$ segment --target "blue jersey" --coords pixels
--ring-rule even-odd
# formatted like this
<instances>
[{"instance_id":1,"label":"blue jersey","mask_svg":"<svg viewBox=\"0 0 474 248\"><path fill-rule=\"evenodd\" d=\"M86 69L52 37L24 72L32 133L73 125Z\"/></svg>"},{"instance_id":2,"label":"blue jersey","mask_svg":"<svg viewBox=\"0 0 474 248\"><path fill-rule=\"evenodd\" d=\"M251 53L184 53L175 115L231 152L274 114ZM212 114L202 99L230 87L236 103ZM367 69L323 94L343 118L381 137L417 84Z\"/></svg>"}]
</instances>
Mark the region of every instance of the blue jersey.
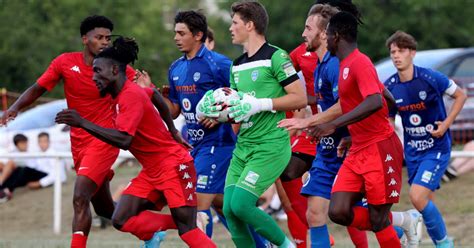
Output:
<instances>
[{"instance_id":1,"label":"blue jersey","mask_svg":"<svg viewBox=\"0 0 474 248\"><path fill-rule=\"evenodd\" d=\"M327 51L321 62L318 58L318 64L314 73L315 92L317 100L318 112L323 112L338 102L338 89L339 67L339 61L337 57L331 55ZM349 136L348 132L346 128L338 128L334 134L321 138L317 146L317 156L327 162L342 162L343 159L337 157L337 147L342 137Z\"/></svg>"},{"instance_id":2,"label":"blue jersey","mask_svg":"<svg viewBox=\"0 0 474 248\"><path fill-rule=\"evenodd\" d=\"M181 112L185 118L189 143L196 148L199 146L231 146L235 144L236 138L230 124L225 123L211 129L206 129L203 125L199 124L196 118L196 106L203 96L209 90L214 90L218 88L230 86L229 80L231 61L230 59L218 53L208 50L203 44L194 58L189 60L184 56L176 60L170 67L168 77L170 87L169 100L181 106Z\"/></svg>"},{"instance_id":3,"label":"blue jersey","mask_svg":"<svg viewBox=\"0 0 474 248\"><path fill-rule=\"evenodd\" d=\"M385 84L394 97L396 102L398 112L402 119L404 130L404 141L405 159L410 160L415 160L429 152L449 152L451 148L451 140L449 128L441 138L433 138L430 131L437 129L435 121L444 121L447 116L443 100L443 94L451 85L450 80L442 74L433 70L415 66L412 80L405 82L401 82L397 73L388 78ZM389 113L393 117L397 113Z\"/></svg>"}]
</instances>

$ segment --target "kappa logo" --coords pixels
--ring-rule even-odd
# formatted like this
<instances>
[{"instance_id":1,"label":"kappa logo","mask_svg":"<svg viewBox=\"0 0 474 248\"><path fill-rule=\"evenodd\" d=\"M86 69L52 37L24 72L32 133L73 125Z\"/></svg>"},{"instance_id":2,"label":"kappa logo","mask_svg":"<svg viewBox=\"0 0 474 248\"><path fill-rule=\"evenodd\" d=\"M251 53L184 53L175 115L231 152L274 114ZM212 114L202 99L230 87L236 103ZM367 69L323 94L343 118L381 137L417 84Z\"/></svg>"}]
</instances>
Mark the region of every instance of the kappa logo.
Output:
<instances>
[{"instance_id":1,"label":"kappa logo","mask_svg":"<svg viewBox=\"0 0 474 248\"><path fill-rule=\"evenodd\" d=\"M305 57L310 57L311 56L311 52L308 51L301 56Z\"/></svg>"},{"instance_id":2,"label":"kappa logo","mask_svg":"<svg viewBox=\"0 0 474 248\"><path fill-rule=\"evenodd\" d=\"M259 71L258 70L254 70L253 72L252 70L251 77L252 81L254 81L254 83L257 79L259 75Z\"/></svg>"},{"instance_id":3,"label":"kappa logo","mask_svg":"<svg viewBox=\"0 0 474 248\"><path fill-rule=\"evenodd\" d=\"M188 201L192 201L194 199L192 194L189 194L189 195L187 199Z\"/></svg>"},{"instance_id":4,"label":"kappa logo","mask_svg":"<svg viewBox=\"0 0 474 248\"><path fill-rule=\"evenodd\" d=\"M419 97L421 100L425 100L427 96L427 95L426 91L420 91L419 93Z\"/></svg>"},{"instance_id":5,"label":"kappa logo","mask_svg":"<svg viewBox=\"0 0 474 248\"><path fill-rule=\"evenodd\" d=\"M70 68L70 70L78 73L81 73L80 68L76 65L74 65L74 66Z\"/></svg>"},{"instance_id":6,"label":"kappa logo","mask_svg":"<svg viewBox=\"0 0 474 248\"><path fill-rule=\"evenodd\" d=\"M193 183L192 182L188 182L185 188L186 189L192 189L193 187Z\"/></svg>"},{"instance_id":7,"label":"kappa logo","mask_svg":"<svg viewBox=\"0 0 474 248\"><path fill-rule=\"evenodd\" d=\"M189 179L192 177L186 172L185 172L182 179Z\"/></svg>"},{"instance_id":8,"label":"kappa logo","mask_svg":"<svg viewBox=\"0 0 474 248\"><path fill-rule=\"evenodd\" d=\"M395 190L392 190L391 194L389 196L390 198L394 198L399 197L399 193Z\"/></svg>"},{"instance_id":9,"label":"kappa logo","mask_svg":"<svg viewBox=\"0 0 474 248\"><path fill-rule=\"evenodd\" d=\"M343 69L343 79L346 80L349 74L349 70L351 70L347 67Z\"/></svg>"},{"instance_id":10,"label":"kappa logo","mask_svg":"<svg viewBox=\"0 0 474 248\"><path fill-rule=\"evenodd\" d=\"M392 177L388 185L389 186L393 186L397 184L397 181L393 178Z\"/></svg>"},{"instance_id":11,"label":"kappa logo","mask_svg":"<svg viewBox=\"0 0 474 248\"><path fill-rule=\"evenodd\" d=\"M393 159L391 155L389 154L387 154L385 161L386 162L393 161Z\"/></svg>"},{"instance_id":12,"label":"kappa logo","mask_svg":"<svg viewBox=\"0 0 474 248\"><path fill-rule=\"evenodd\" d=\"M293 239L296 244L298 245L303 243L305 241L303 240L297 239Z\"/></svg>"},{"instance_id":13,"label":"kappa logo","mask_svg":"<svg viewBox=\"0 0 474 248\"><path fill-rule=\"evenodd\" d=\"M180 164L179 167L179 171L182 171L187 169L188 167L188 166L184 164Z\"/></svg>"},{"instance_id":14,"label":"kappa logo","mask_svg":"<svg viewBox=\"0 0 474 248\"><path fill-rule=\"evenodd\" d=\"M200 72L195 72L193 76L193 80L196 82L199 80L201 75Z\"/></svg>"},{"instance_id":15,"label":"kappa logo","mask_svg":"<svg viewBox=\"0 0 474 248\"><path fill-rule=\"evenodd\" d=\"M390 165L389 168L387 172L387 174L391 174L395 172L395 171Z\"/></svg>"}]
</instances>

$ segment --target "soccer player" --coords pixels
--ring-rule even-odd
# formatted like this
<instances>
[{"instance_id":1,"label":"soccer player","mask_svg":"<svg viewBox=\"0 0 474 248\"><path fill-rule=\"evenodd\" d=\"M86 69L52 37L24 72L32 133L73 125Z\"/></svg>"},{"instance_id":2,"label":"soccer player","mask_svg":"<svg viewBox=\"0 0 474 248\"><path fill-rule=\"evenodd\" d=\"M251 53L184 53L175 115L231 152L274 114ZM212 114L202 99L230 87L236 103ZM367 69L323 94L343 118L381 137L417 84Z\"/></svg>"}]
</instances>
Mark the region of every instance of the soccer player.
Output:
<instances>
[{"instance_id":1,"label":"soccer player","mask_svg":"<svg viewBox=\"0 0 474 248\"><path fill-rule=\"evenodd\" d=\"M80 27L80 33L84 47L83 52L64 53L54 59L48 68L33 86L27 89L20 97L3 115L0 124L5 125L9 119L15 118L18 112L33 102L44 93L53 89L62 79L64 83L64 90L69 109L75 110L86 119L104 127L113 127L112 119L113 113L111 108L112 99L109 95L102 98L92 79L93 74L92 63L95 56L109 45L114 25L106 16L89 16L82 21ZM73 233L71 247L85 247L91 224L90 202L92 204L97 214L106 218L110 219L115 208L110 194L109 183L113 176L111 168L119 153L119 149L108 144L94 137L83 130L72 127L71 132L71 143L75 169L78 176L75 183L73 199L74 213L72 228ZM134 78L134 70L129 66L126 72L129 78Z\"/></svg>"},{"instance_id":2,"label":"soccer player","mask_svg":"<svg viewBox=\"0 0 474 248\"><path fill-rule=\"evenodd\" d=\"M384 82L386 86L396 99L397 111L390 113L393 117L397 112L401 116L404 129L404 152L410 187L409 195L412 203L417 210L421 212L428 233L436 247L453 247L453 242L447 235L446 226L440 212L432 200L436 190L440 188L440 181L449 163L451 150L451 139L449 128L462 108L467 98L463 90L441 73L430 69L419 67L413 64L417 45L416 41L411 35L401 31L397 31L387 39L386 45L389 50L392 61L398 71ZM447 114L443 100L445 94L455 99L449 114Z\"/></svg>"},{"instance_id":3,"label":"soccer player","mask_svg":"<svg viewBox=\"0 0 474 248\"><path fill-rule=\"evenodd\" d=\"M306 126L315 126L311 133L317 138L321 139L334 133L337 128L348 125L349 132L352 137L352 145L349 153L338 172L332 191L329 208L329 216L332 221L342 225L356 227L363 230L370 230L374 231L381 247L400 247L400 242L394 229L389 220L390 209L393 203L398 202L401 186L402 147L388 120L388 111L387 102L383 96L387 94L383 86L378 80L374 67L369 58L357 50L357 31L358 21L353 15L346 12L339 12L331 18L326 31L328 49L332 55L336 55L340 62L338 84L339 102L319 115L319 122L311 122ZM356 202L360 201L364 194L368 200L368 209L354 206ZM392 106L395 102L389 102Z\"/></svg>"},{"instance_id":4,"label":"soccer player","mask_svg":"<svg viewBox=\"0 0 474 248\"><path fill-rule=\"evenodd\" d=\"M103 127L83 118L74 110L70 109L64 110L57 114L56 122L80 128L101 140L121 149L129 150L138 160L142 164L143 168L139 175L132 180L125 190L114 212L112 220L114 227L122 231L131 233L143 240L151 239L155 232L177 227L180 236L185 243L191 247L217 247L212 242L201 230L196 227L196 203L195 190L196 176L192 159L185 147L175 141L172 135L166 128L164 121L171 130L175 130L170 113L162 97L154 100L159 103L160 114L156 110L149 99L153 90L148 87L147 92L131 81L126 78L126 66L137 59L138 47L134 40L120 37L114 42L113 47L105 49L96 56L93 63L94 74L93 78L102 96L110 94L114 101L112 107L115 111L113 128ZM171 215L162 215L147 211L161 208L166 203L170 206Z\"/></svg>"},{"instance_id":5,"label":"soccer player","mask_svg":"<svg viewBox=\"0 0 474 248\"><path fill-rule=\"evenodd\" d=\"M232 23L230 29L233 44L243 45L245 53L234 61L230 76L231 87L239 91L243 98L231 104L229 117L242 124L225 183L224 198L224 211L233 240L237 247L256 247L246 224L253 226L257 232L274 244L280 247L294 247L286 236L271 217L255 206L258 198L280 175L290 161L291 151L288 133L284 130L276 128L277 122L285 117L284 111L289 111L306 107L307 102L303 87L286 52L266 42L265 33L268 23L268 16L266 10L260 3L253 1L236 2L232 6ZM203 106L210 106L214 99L204 97L202 101Z\"/></svg>"}]
</instances>

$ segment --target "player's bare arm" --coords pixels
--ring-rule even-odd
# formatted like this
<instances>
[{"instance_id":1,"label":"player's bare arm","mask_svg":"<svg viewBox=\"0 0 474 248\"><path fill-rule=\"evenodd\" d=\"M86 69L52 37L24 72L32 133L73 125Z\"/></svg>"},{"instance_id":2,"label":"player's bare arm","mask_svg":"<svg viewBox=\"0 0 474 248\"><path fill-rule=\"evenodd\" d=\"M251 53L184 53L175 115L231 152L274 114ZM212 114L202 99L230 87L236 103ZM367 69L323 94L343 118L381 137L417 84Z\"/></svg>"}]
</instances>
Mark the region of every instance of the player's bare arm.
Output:
<instances>
[{"instance_id":1,"label":"player's bare arm","mask_svg":"<svg viewBox=\"0 0 474 248\"><path fill-rule=\"evenodd\" d=\"M66 124L75 127L81 128L83 129L92 135L105 142L121 149L128 150L133 140L133 136L115 129L105 128L99 126L81 117L75 110L71 109L65 109L57 114L55 120L58 123Z\"/></svg>"},{"instance_id":2,"label":"player's bare arm","mask_svg":"<svg viewBox=\"0 0 474 248\"><path fill-rule=\"evenodd\" d=\"M466 94L465 93L462 89L458 87L455 91L453 95L451 96L454 100L454 102L450 111L450 112L445 120L435 122L436 126L437 124L437 129L433 130L431 133L432 136L436 138L442 137L446 131L450 126L453 122L456 117L462 109L467 98Z\"/></svg>"},{"instance_id":3,"label":"player's bare arm","mask_svg":"<svg viewBox=\"0 0 474 248\"><path fill-rule=\"evenodd\" d=\"M311 127L320 124L332 121L341 116L342 114L342 110L339 101L338 102L325 111L309 117L304 119L290 118L292 119L285 119L279 122L278 127L285 128L289 130L302 129Z\"/></svg>"},{"instance_id":4,"label":"player's bare arm","mask_svg":"<svg viewBox=\"0 0 474 248\"><path fill-rule=\"evenodd\" d=\"M13 120L17 115L19 111L28 106L47 91L46 88L43 87L36 83L35 83L24 92L3 115L1 119L0 120L0 126L6 125L8 121Z\"/></svg>"},{"instance_id":5,"label":"player's bare arm","mask_svg":"<svg viewBox=\"0 0 474 248\"><path fill-rule=\"evenodd\" d=\"M392 94L391 94L389 90L384 87L383 92L383 96L385 99L386 100L389 111L396 107L396 103L394 98Z\"/></svg>"}]
</instances>

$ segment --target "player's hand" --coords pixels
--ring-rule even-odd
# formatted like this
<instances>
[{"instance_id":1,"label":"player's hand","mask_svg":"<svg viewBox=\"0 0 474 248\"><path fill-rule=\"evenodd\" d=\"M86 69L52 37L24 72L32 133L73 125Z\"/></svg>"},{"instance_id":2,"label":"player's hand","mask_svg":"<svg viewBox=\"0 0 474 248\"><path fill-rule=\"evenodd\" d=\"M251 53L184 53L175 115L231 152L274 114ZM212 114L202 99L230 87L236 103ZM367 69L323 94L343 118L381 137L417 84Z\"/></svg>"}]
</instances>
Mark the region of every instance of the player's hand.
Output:
<instances>
[{"instance_id":1,"label":"player's hand","mask_svg":"<svg viewBox=\"0 0 474 248\"><path fill-rule=\"evenodd\" d=\"M349 149L352 144L352 141L351 136L348 136L341 139L339 144L337 148L337 157L343 157L346 155L347 157Z\"/></svg>"},{"instance_id":2,"label":"player's hand","mask_svg":"<svg viewBox=\"0 0 474 248\"><path fill-rule=\"evenodd\" d=\"M246 121L252 116L260 112L265 111L271 111L273 106L272 99L266 98L259 99L246 93L239 93L242 99L234 100L230 100L228 104L232 107L229 108L229 118L234 119L238 123L242 121Z\"/></svg>"},{"instance_id":3,"label":"player's hand","mask_svg":"<svg viewBox=\"0 0 474 248\"><path fill-rule=\"evenodd\" d=\"M170 89L169 85L163 85L161 89L158 89L160 93L161 93L163 97L168 98L169 98Z\"/></svg>"},{"instance_id":4,"label":"player's hand","mask_svg":"<svg viewBox=\"0 0 474 248\"><path fill-rule=\"evenodd\" d=\"M73 127L81 127L84 119L78 114L76 110L72 109L64 109L56 115L55 122L61 124L66 124Z\"/></svg>"},{"instance_id":5,"label":"player's hand","mask_svg":"<svg viewBox=\"0 0 474 248\"><path fill-rule=\"evenodd\" d=\"M438 138L442 137L447 130L449 126L443 121L436 121L435 124L438 128L434 130L431 131L431 135L436 138Z\"/></svg>"},{"instance_id":6,"label":"player's hand","mask_svg":"<svg viewBox=\"0 0 474 248\"><path fill-rule=\"evenodd\" d=\"M186 149L191 150L193 149L193 146L186 141L181 135L179 131L176 129L172 130L170 130L170 132L174 140L178 142L178 143L183 145Z\"/></svg>"},{"instance_id":7,"label":"player's hand","mask_svg":"<svg viewBox=\"0 0 474 248\"><path fill-rule=\"evenodd\" d=\"M336 125L335 125L331 122L327 122L329 123L325 123L317 125L309 129L308 133L308 136L313 137L312 140L313 141L317 141L321 138L327 136L328 136L334 133L336 129Z\"/></svg>"},{"instance_id":8,"label":"player's hand","mask_svg":"<svg viewBox=\"0 0 474 248\"><path fill-rule=\"evenodd\" d=\"M11 109L11 108L4 112L0 120L0 126L6 126L8 122L15 119L18 114L18 111L15 109Z\"/></svg>"},{"instance_id":9,"label":"player's hand","mask_svg":"<svg viewBox=\"0 0 474 248\"><path fill-rule=\"evenodd\" d=\"M222 108L222 106L220 105L214 105L216 104L216 100L214 99L213 92L212 90L208 90L202 98L198 103L196 107L196 117L198 121L202 120L207 117L210 118L216 118L219 116L219 112Z\"/></svg>"},{"instance_id":10,"label":"player's hand","mask_svg":"<svg viewBox=\"0 0 474 248\"><path fill-rule=\"evenodd\" d=\"M203 125L205 128L210 129L211 129L219 124L220 123L216 120L211 118L204 118L198 122Z\"/></svg>"},{"instance_id":11,"label":"player's hand","mask_svg":"<svg viewBox=\"0 0 474 248\"><path fill-rule=\"evenodd\" d=\"M149 75L146 71L142 70L141 72L139 69L136 69L136 73L133 81L140 86L144 88L149 87L153 84Z\"/></svg>"},{"instance_id":12,"label":"player's hand","mask_svg":"<svg viewBox=\"0 0 474 248\"><path fill-rule=\"evenodd\" d=\"M292 118L288 119L284 119L280 121L279 121L277 126L281 128L285 128L290 131L293 130L301 130L307 128L309 124L307 119L295 118Z\"/></svg>"}]
</instances>

